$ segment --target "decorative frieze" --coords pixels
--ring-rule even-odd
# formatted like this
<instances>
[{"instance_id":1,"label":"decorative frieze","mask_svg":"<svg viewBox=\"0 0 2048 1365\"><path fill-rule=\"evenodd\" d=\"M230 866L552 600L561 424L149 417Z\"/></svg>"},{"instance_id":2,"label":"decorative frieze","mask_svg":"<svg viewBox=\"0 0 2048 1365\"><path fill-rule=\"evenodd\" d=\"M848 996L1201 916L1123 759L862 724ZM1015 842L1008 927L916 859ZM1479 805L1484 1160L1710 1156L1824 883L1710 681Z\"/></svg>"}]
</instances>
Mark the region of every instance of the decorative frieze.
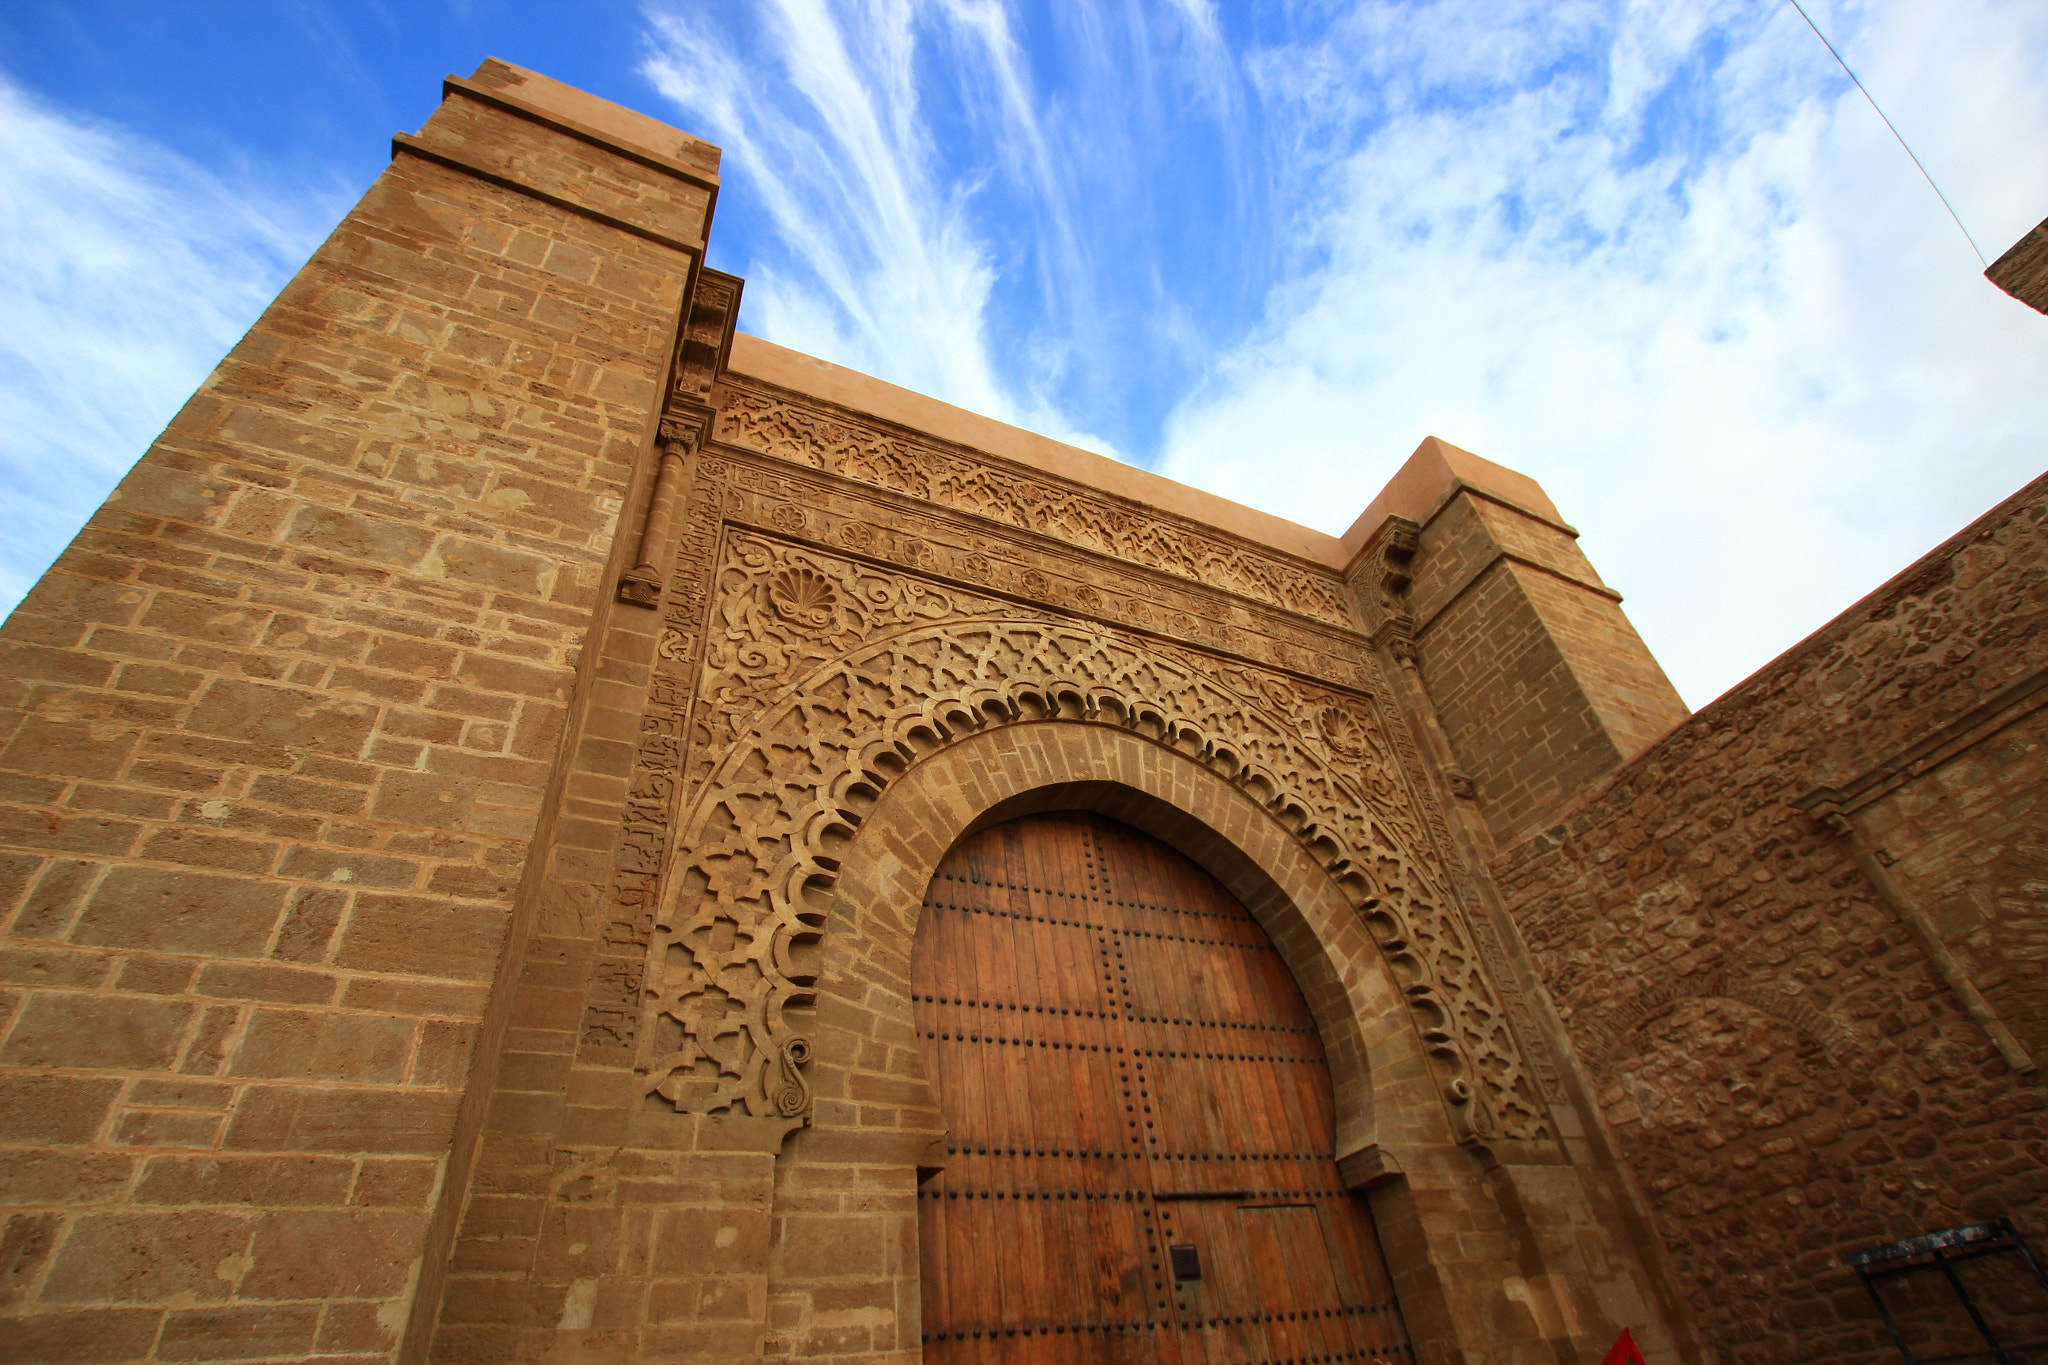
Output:
<instances>
[{"instance_id":1,"label":"decorative frieze","mask_svg":"<svg viewBox=\"0 0 2048 1365\"><path fill-rule=\"evenodd\" d=\"M1191 582L1216 586L1254 601L1346 628L1356 625L1335 577L1310 566L1077 485L952 450L775 395L740 387L728 379L721 381L715 439L884 488L1151 568Z\"/></svg>"}]
</instances>

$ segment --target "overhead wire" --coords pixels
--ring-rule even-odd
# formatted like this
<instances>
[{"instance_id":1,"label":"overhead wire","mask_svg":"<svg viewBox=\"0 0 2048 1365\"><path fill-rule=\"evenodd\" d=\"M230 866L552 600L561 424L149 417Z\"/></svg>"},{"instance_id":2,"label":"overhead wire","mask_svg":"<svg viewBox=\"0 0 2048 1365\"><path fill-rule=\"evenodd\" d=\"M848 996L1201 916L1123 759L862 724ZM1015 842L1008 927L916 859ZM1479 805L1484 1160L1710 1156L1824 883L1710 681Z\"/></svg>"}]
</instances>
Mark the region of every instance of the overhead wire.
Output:
<instances>
[{"instance_id":1,"label":"overhead wire","mask_svg":"<svg viewBox=\"0 0 2048 1365\"><path fill-rule=\"evenodd\" d=\"M1983 265L1988 269L1989 262L1955 209L1908 143L1824 32L1818 26L1799 0L1788 1L1820 39L1908 155L1942 203Z\"/></svg>"}]
</instances>

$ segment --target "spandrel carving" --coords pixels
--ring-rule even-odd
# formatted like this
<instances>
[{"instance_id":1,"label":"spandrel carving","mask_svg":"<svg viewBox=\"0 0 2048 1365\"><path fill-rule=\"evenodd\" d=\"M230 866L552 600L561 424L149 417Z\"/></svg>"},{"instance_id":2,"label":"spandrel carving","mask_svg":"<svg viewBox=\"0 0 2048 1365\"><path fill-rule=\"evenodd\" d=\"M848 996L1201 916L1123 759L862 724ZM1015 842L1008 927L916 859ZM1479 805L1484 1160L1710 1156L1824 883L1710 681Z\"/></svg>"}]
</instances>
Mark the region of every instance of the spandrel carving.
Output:
<instances>
[{"instance_id":1,"label":"spandrel carving","mask_svg":"<svg viewBox=\"0 0 2048 1365\"><path fill-rule=\"evenodd\" d=\"M801 1070L825 909L844 850L889 783L950 741L997 726L1048 721L1115 726L1210 767L1263 805L1323 866L1356 906L1396 971L1417 1027L1448 1082L1465 1081L1486 1116L1474 1127L1513 1137L1545 1136L1548 1122L1507 1018L1466 931L1374 699L1303 684L1299 679L875 568L860 562L735 529L715 574L691 765L700 771L649 941L639 1056L647 1090L687 1111L791 1117L810 1103Z\"/></svg>"}]
</instances>

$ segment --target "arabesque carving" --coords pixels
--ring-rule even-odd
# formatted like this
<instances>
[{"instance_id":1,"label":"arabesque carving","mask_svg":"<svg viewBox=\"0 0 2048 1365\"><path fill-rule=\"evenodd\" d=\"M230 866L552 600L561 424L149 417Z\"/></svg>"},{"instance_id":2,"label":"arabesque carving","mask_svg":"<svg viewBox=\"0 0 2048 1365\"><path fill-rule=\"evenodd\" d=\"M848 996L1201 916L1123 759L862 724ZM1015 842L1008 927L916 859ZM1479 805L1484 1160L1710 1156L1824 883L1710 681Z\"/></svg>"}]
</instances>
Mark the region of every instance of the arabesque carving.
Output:
<instances>
[{"instance_id":1,"label":"arabesque carving","mask_svg":"<svg viewBox=\"0 0 2048 1365\"><path fill-rule=\"evenodd\" d=\"M803 507L808 522L800 535L814 544L839 546L928 575L1026 597L1045 607L1094 617L1113 626L1166 634L1183 643L1240 654L1251 662L1308 675L1333 685L1371 692L1378 686L1377 666L1355 630L1328 626L1226 592L1042 537L1021 535L944 507L907 503L900 494L768 457L751 454L727 462L725 509L729 521L785 530L775 513L784 502Z\"/></svg>"},{"instance_id":2,"label":"arabesque carving","mask_svg":"<svg viewBox=\"0 0 2048 1365\"><path fill-rule=\"evenodd\" d=\"M646 1089L688 1112L790 1117L808 1047L802 1014L814 999L820 935L841 855L890 782L951 741L996 726L1049 721L1114 726L1210 767L1259 802L1322 864L1360 913L1392 965L1444 1084L1466 1083L1459 1127L1471 1136L1542 1137L1549 1132L1542 1101L1431 842L1373 699L1304 684L1297 678L919 581L915 577L733 529L715 578L693 734L693 787L649 943L638 1044Z\"/></svg>"},{"instance_id":3,"label":"arabesque carving","mask_svg":"<svg viewBox=\"0 0 2048 1365\"><path fill-rule=\"evenodd\" d=\"M841 419L786 400L727 385L722 390L715 439L903 493L1134 562L1199 583L1214 585L1263 603L1350 629L1357 625L1335 581L1300 564L1138 510L1082 488L1053 482Z\"/></svg>"}]
</instances>

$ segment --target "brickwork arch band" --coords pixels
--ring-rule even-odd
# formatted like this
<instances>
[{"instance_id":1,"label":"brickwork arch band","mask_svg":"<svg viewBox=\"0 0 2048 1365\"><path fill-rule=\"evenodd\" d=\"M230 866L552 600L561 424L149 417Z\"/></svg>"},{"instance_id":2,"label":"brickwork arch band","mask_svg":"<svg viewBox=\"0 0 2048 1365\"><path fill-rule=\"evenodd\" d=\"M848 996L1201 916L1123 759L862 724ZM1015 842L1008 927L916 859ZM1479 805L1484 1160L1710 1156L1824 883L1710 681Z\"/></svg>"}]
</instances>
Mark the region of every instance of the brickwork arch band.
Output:
<instances>
[{"instance_id":1,"label":"brickwork arch band","mask_svg":"<svg viewBox=\"0 0 2048 1365\"><path fill-rule=\"evenodd\" d=\"M1315 858L1254 798L1200 763L1134 735L1076 722L1047 721L968 737L913 766L888 789L845 852L824 932L813 1080L820 1101L898 1080L863 1068L861 1038L889 1039L915 1056L909 966L917 919L931 876L949 849L962 838L1017 816L1052 810L1088 810L1118 819L1178 850L1218 879L1261 923L1300 987L1323 1037L1336 1104L1338 1156L1376 1144L1454 1143L1455 1139L1396 978L1350 902ZM914 1111L934 1138L944 1126L919 1065L911 1078Z\"/></svg>"}]
</instances>

